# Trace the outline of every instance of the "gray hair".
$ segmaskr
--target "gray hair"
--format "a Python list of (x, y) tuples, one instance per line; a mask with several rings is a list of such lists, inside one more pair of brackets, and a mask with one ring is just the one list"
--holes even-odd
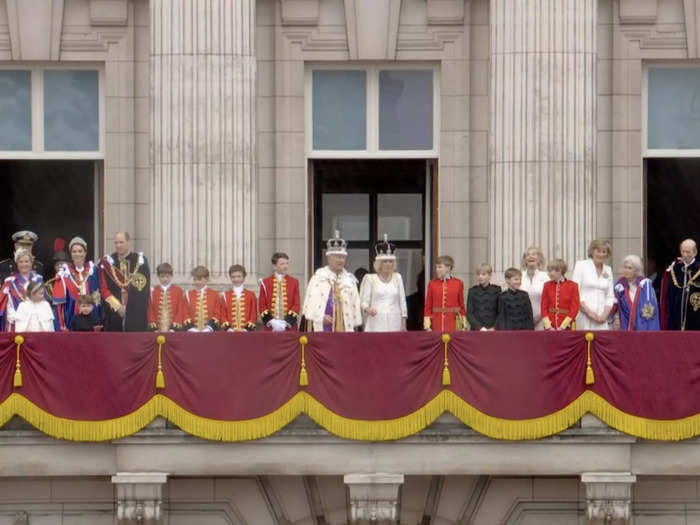
[(636, 271), (637, 275), (642, 275), (643, 271), (643, 266), (641, 258), (637, 255), (631, 254), (626, 256), (625, 256), (622, 262), (623, 265), (628, 264), (633, 267)]

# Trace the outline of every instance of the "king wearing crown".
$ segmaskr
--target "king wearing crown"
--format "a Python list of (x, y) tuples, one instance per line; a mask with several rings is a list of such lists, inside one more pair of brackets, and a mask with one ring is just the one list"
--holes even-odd
[(327, 265), (317, 270), (308, 284), (304, 304), (303, 313), (312, 331), (341, 332), (351, 332), (362, 323), (362, 315), (356, 278), (344, 268), (347, 257), (347, 242), (340, 237), (340, 233), (336, 230), (334, 238), (328, 240), (326, 253)]

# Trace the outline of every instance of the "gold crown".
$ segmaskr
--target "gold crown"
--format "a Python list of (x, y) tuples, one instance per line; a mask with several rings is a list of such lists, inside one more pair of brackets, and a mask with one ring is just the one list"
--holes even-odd
[(347, 255), (347, 242), (340, 237), (340, 232), (337, 230), (334, 231), (334, 237), (328, 240), (327, 243), (326, 255)]

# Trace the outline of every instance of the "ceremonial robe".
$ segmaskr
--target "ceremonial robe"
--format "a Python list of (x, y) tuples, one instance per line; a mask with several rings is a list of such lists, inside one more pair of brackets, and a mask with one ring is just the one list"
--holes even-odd
[(662, 321), (661, 328), (668, 330), (700, 330), (700, 261), (694, 259), (688, 266), (679, 258), (667, 268), (662, 281), (662, 294), (661, 303)]
[(79, 312), (78, 299), (79, 295), (88, 295), (92, 297), (94, 304), (92, 315), (96, 324), (99, 324), (102, 318), (102, 310), (99, 273), (97, 267), (92, 261), (85, 263), (82, 269), (78, 269), (74, 264), (64, 264), (55, 277), (51, 289), (51, 297), (56, 313), (58, 329), (63, 330), (69, 329), (73, 316)]
[[(150, 293), (150, 272), (147, 260), (142, 253), (136, 253), (132, 252), (120, 259), (116, 253), (106, 255), (99, 261), (98, 266), (100, 278), (100, 291), (105, 304), (104, 321), (104, 331), (123, 331), (130, 332), (147, 330), (147, 309)], [(119, 315), (119, 308), (125, 305), (125, 314), (123, 318)]]
[(660, 326), (659, 317), (659, 311), (652, 282), (648, 279), (639, 277), (636, 280), (636, 286), (633, 296), (630, 292), (629, 280), (623, 278), (619, 279), (614, 288), (617, 301), (616, 307), (619, 312), (621, 330), (636, 331), (648, 331), (659, 330)]
[[(356, 278), (344, 268), (340, 274), (333, 273), (327, 266), (317, 270), (308, 284), (303, 308), (303, 314), (308, 322), (312, 323), (313, 331), (351, 332), (358, 326), (362, 325), (362, 317), (360, 301)], [(324, 325), (324, 315), (332, 317), (332, 324)]]

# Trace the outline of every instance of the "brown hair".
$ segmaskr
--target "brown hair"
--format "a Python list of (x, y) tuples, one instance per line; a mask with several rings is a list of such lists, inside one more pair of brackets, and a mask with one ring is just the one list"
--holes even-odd
[(37, 280), (31, 280), (27, 286), (26, 292), (27, 296), (28, 297), (38, 290), (42, 290), (44, 289), (44, 285), (43, 281)]
[(77, 301), (78, 305), (88, 304), (93, 305), (94, 305), (94, 303), (93, 298), (89, 295), (82, 294), (78, 296)]
[(568, 269), (567, 263), (563, 259), (555, 258), (550, 261), (547, 266), (547, 270), (549, 271), (553, 270), (560, 271), (562, 275), (565, 275)]
[(233, 272), (241, 272), (245, 278), (248, 275), (244, 266), (239, 264), (234, 264), (229, 267), (228, 273), (230, 277)]
[(505, 279), (510, 279), (514, 277), (520, 277), (522, 276), (522, 272), (518, 269), (513, 267), (506, 269), (504, 276), (505, 274)]
[(193, 278), (206, 278), (208, 279), (210, 275), (208, 270), (205, 266), (199, 265), (192, 270), (191, 274)]
[(441, 255), (436, 258), (436, 265), (441, 264), (447, 266), (451, 269), (455, 268), (454, 267), (454, 260), (451, 256), (447, 255)]
[(161, 275), (166, 274), (172, 275), (173, 273), (173, 267), (167, 262), (163, 262), (157, 266), (156, 271), (157, 275)]
[(285, 259), (289, 260), (290, 258), (286, 253), (282, 252), (276, 252), (272, 255), (271, 260), (272, 265), (276, 265), (280, 258), (281, 259)]

